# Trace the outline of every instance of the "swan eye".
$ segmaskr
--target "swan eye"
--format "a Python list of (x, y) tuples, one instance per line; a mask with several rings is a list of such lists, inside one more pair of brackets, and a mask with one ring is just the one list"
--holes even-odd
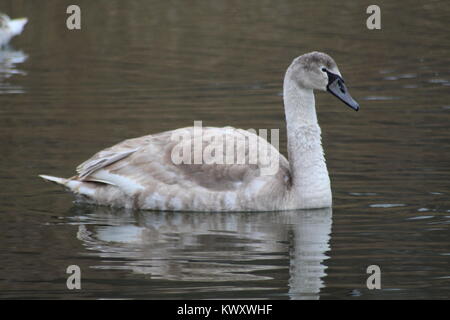
[(321, 71), (326, 72), (328, 70), (326, 68), (322, 68)]

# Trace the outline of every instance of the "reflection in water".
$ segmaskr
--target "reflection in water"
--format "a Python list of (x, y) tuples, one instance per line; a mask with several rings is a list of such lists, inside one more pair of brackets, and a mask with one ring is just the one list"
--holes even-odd
[(292, 229), (294, 234), (294, 249), (290, 261), (291, 269), (290, 267), (289, 292), (292, 299), (319, 298), (320, 289), (324, 286), (322, 279), (326, 274), (325, 271), (326, 267), (322, 262), (329, 257), (324, 254), (330, 249), (329, 245), (332, 221), (332, 211), (329, 207), (328, 209), (315, 210), (307, 211), (293, 217), (293, 225)]
[(107, 208), (75, 207), (76, 215), (71, 217), (79, 226), (77, 236), (83, 242), (87, 249), (93, 251), (102, 260), (101, 264), (92, 267), (102, 269), (115, 269), (128, 270), (157, 279), (184, 281), (220, 282), (235, 281), (262, 281), (271, 279), (270, 272), (276, 269), (286, 269), (286, 265), (278, 263), (284, 259), (289, 258), (289, 297), (293, 299), (312, 299), (319, 298), (319, 293), (323, 285), (325, 252), (329, 250), (332, 215), (331, 209), (278, 212), (246, 213), (212, 213), (144, 212), (133, 213)]
[(14, 75), (26, 75), (26, 72), (21, 70), (17, 68), (17, 65), (22, 63), (26, 61), (28, 57), (24, 52), (19, 50), (15, 50), (10, 47), (6, 47), (0, 50), (0, 94), (20, 93), (24, 93), (22, 86), (17, 86), (10, 84), (7, 80)]

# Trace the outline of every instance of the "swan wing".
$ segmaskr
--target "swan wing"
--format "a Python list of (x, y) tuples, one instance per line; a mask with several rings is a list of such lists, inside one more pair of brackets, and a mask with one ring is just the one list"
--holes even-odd
[(103, 150), (97, 153), (92, 157), (78, 166), (76, 169), (78, 176), (79, 180), (84, 180), (92, 174), (100, 169), (104, 168), (113, 163), (123, 159), (129, 156), (144, 146), (147, 141), (146, 137), (140, 137), (142, 138), (132, 139), (126, 140), (112, 147)]
[[(267, 185), (273, 184), (274, 179), (280, 183), (286, 183), (289, 178), (289, 166), (287, 160), (266, 140), (248, 131), (229, 127), (223, 128), (204, 127), (199, 134), (194, 127), (188, 127), (133, 139), (127, 140), (108, 149), (101, 151), (78, 167), (79, 177), (86, 181), (95, 181), (116, 186), (123, 192), (128, 195), (137, 193), (159, 194), (176, 196), (182, 194), (187, 198), (192, 198), (198, 195), (208, 196), (212, 194), (243, 191), (258, 190)], [(256, 157), (252, 153), (252, 145), (256, 142), (259, 147), (267, 151)], [(231, 154), (226, 149), (230, 141), (234, 142), (233, 155), (227, 159), (226, 154)], [(274, 171), (264, 175), (264, 168), (269, 168), (273, 166)], [(195, 150), (200, 145), (200, 158)], [(273, 161), (278, 161), (275, 167)]]

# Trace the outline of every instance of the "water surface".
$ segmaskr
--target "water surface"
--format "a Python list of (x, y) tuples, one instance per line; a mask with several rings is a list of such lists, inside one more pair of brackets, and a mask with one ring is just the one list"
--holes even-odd
[[(158, 1), (77, 1), (82, 10), (82, 30), (70, 31), (65, 28), (66, 6), (73, 3), (62, 1), (4, 1), (0, 4), (0, 10), (14, 17), (27, 16), (30, 20), (22, 36), (13, 40), (11, 48), (0, 52), (0, 144), (2, 152), (0, 171), (0, 298), (124, 298), (160, 299), (179, 298), (333, 299), (450, 298), (450, 67), (448, 30), (450, 11), (446, 1), (377, 2), (382, 10), (382, 30), (370, 31), (365, 26), (367, 3), (324, 1), (318, 2), (278, 1), (195, 1), (191, 3)], [(133, 212), (73, 204), (71, 196), (36, 177), (41, 173), (70, 177), (75, 167), (100, 149), (129, 138), (190, 125), (201, 119), (204, 126), (280, 129), (280, 151), (286, 155), (286, 137), (281, 93), (284, 71), (295, 56), (314, 50), (328, 52), (337, 62), (353, 97), (360, 102), (361, 110), (357, 114), (326, 93), (315, 94), (334, 199), (333, 209), (266, 213), (203, 213)], [(82, 271), (82, 290), (70, 292), (66, 287), (68, 265), (79, 265)], [(382, 273), (382, 290), (367, 290), (367, 266), (379, 265)]]

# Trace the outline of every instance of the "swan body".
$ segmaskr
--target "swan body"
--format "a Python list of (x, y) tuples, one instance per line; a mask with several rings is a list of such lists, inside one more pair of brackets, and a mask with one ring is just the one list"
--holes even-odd
[(24, 18), (10, 19), (7, 15), (0, 13), (0, 47), (6, 46), (13, 37), (18, 35), (22, 32), (24, 27), (28, 21), (28, 19)]
[[(313, 90), (328, 90), (357, 111), (359, 107), (347, 92), (339, 71), (333, 59), (324, 53), (312, 52), (296, 58), (289, 67), (284, 78), (284, 101), (287, 126), (289, 161), (266, 140), (249, 131), (229, 127), (221, 128), (205, 127), (200, 131), (193, 126), (127, 140), (99, 152), (78, 167), (76, 176), (68, 179), (42, 175), (44, 179), (64, 186), (76, 195), (78, 200), (101, 205), (139, 209), (186, 211), (267, 211), (331, 207), (332, 203), (330, 183), (321, 142), (321, 131), (317, 121)], [(243, 155), (239, 161), (223, 162), (195, 162), (195, 152), (184, 162), (174, 161), (174, 150), (191, 150), (200, 141), (201, 151), (214, 150), (211, 154), (215, 156), (225, 154), (224, 142), (233, 141), (235, 154)], [(260, 152), (252, 163), (252, 142), (268, 152)], [(266, 174), (266, 168), (272, 168), (270, 174)]]

